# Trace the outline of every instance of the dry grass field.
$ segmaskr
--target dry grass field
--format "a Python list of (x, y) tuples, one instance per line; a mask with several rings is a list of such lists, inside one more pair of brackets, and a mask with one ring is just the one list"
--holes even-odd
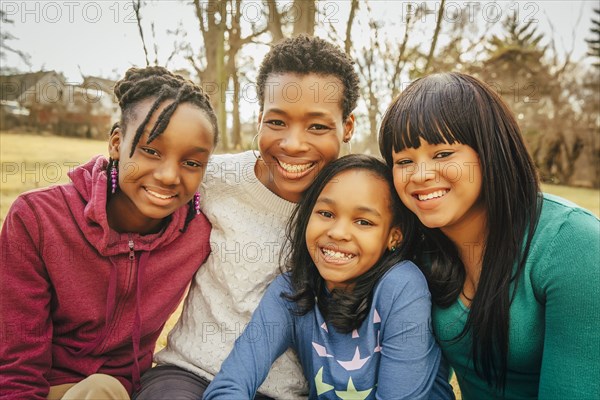
[[(22, 192), (33, 189), (68, 182), (67, 172), (76, 166), (86, 162), (93, 156), (99, 154), (107, 154), (108, 142), (49, 136), (44, 136), (16, 133), (0, 132), (0, 153), (1, 169), (0, 192), (0, 223), (4, 221), (4, 217), (15, 198)], [(596, 216), (600, 215), (600, 191), (593, 189), (574, 188), (562, 186), (544, 185), (543, 190), (566, 198), (592, 211)], [(166, 345), (166, 333), (173, 327), (180, 312), (179, 309), (167, 323), (157, 345), (158, 350)]]
[[(108, 143), (104, 141), (89, 140), (51, 136), (44, 136), (16, 133), (0, 132), (0, 156), (1, 168), (0, 191), (0, 222), (2, 222), (10, 206), (16, 197), (22, 192), (33, 189), (68, 182), (67, 172), (76, 166), (86, 162), (93, 156), (99, 154), (107, 154)], [(600, 191), (595, 189), (576, 188), (553, 185), (543, 185), (543, 190), (566, 198), (592, 211), (596, 216), (600, 215)]]

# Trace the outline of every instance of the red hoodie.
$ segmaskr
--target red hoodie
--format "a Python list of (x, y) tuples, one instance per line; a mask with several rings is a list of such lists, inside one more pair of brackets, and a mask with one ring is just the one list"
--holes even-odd
[(167, 319), (176, 308), (195, 272), (210, 252), (209, 241), (210, 225), (204, 215), (198, 215), (188, 224), (186, 232), (182, 233), (188, 207), (183, 207), (172, 214), (170, 223), (159, 233), (146, 235), (118, 233), (108, 227), (106, 211), (107, 187), (105, 158), (98, 157), (69, 173), (72, 183), (29, 192), (19, 196), (13, 204), (2, 227), (0, 239), (1, 259), (0, 280), (0, 399), (46, 399), (49, 386), (77, 382), (94, 373), (113, 375), (131, 392), (139, 379), (139, 374), (151, 367), (154, 345)]

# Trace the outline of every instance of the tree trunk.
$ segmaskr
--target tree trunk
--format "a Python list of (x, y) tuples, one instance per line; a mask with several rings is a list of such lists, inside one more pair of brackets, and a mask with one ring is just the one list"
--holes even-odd
[(294, 20), (293, 37), (303, 33), (310, 35), (314, 35), (316, 4), (316, 0), (294, 0), (293, 6), (290, 11), (294, 15), (290, 15), (289, 19)]
[(436, 25), (433, 37), (432, 42), (424, 70), (424, 74), (427, 73), (435, 52), (435, 50), (441, 28), (441, 26), (444, 15), (445, 0), (442, 0), (441, 2), (439, 11), (437, 17)]
[(356, 12), (359, 6), (358, 0), (352, 0), (351, 7), (348, 20), (346, 26), (346, 34), (344, 44), (345, 53), (349, 55), (351, 50), (352, 42), (351, 37), (352, 27)]
[(282, 25), (281, 16), (277, 8), (277, 1), (268, 0), (266, 3), (268, 7), (269, 13), (267, 17), (267, 21), (268, 29), (272, 36), (272, 42), (275, 43), (280, 42), (284, 37), (282, 29)]
[(225, 70), (224, 60), (225, 54), (225, 34), (226, 22), (224, 16), (219, 12), (227, 9), (224, 0), (219, 0), (209, 4), (210, 12), (206, 12), (206, 25), (204, 21), (205, 14), (203, 9), (206, 5), (201, 4), (200, 0), (194, 0), (194, 4), (200, 25), (204, 43), (206, 58), (206, 68), (200, 72), (201, 85), (210, 96), (212, 105), (216, 114), (218, 127), (221, 134), (221, 146), (224, 151), (229, 150), (229, 143), (226, 124), (227, 120), (225, 102), (225, 93), (227, 86), (228, 76)]
[(368, 110), (369, 126), (370, 130), (367, 141), (368, 139), (367, 147), (371, 152), (371, 154), (378, 154), (377, 131), (377, 124), (379, 108), (379, 102), (375, 94), (371, 90), (370, 94), (370, 98)]
[(239, 109), (240, 89), (239, 78), (236, 70), (232, 75), (233, 89), (233, 96), (232, 125), (232, 146), (234, 150), (238, 151), (242, 150), (243, 143), (242, 145), (241, 125)]

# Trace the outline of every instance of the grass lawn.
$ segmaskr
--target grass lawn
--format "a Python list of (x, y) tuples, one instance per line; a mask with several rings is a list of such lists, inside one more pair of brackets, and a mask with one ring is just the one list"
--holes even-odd
[(19, 134), (0, 132), (0, 158), (1, 164), (0, 195), (0, 223), (3, 222), (10, 206), (17, 196), (24, 191), (69, 182), (67, 172), (71, 169), (88, 161), (92, 156), (100, 154), (108, 155), (108, 141), (85, 140), (73, 138)]
[[(99, 154), (107, 155), (108, 147), (107, 141), (99, 141), (50, 136), (43, 136), (20, 133), (0, 132), (0, 152), (1, 170), (0, 193), (0, 223), (3, 222), (10, 206), (16, 197), (24, 191), (69, 182), (67, 172), (76, 166), (86, 162), (93, 156)], [(592, 211), (596, 216), (600, 215), (600, 191), (596, 189), (575, 188), (553, 185), (543, 185), (544, 191), (566, 198), (583, 207)], [(166, 327), (157, 344), (158, 350), (166, 345), (166, 333), (173, 327), (180, 312), (179, 309), (167, 323)], [(458, 387), (454, 381), (454, 388)]]
[(600, 216), (600, 191), (597, 189), (592, 189), (546, 184), (542, 184), (542, 191), (565, 198), (588, 210), (592, 211), (596, 216)]

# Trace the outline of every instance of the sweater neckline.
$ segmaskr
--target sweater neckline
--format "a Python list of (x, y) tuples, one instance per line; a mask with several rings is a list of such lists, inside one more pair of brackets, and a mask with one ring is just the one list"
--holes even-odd
[(241, 154), (243, 165), (251, 165), (252, 167), (247, 169), (241, 178), (244, 185), (249, 193), (256, 198), (259, 203), (263, 204), (265, 208), (282, 217), (287, 218), (290, 216), (296, 204), (280, 197), (267, 188), (257, 177), (255, 171), (255, 167), (257, 160), (252, 151), (248, 151)]

